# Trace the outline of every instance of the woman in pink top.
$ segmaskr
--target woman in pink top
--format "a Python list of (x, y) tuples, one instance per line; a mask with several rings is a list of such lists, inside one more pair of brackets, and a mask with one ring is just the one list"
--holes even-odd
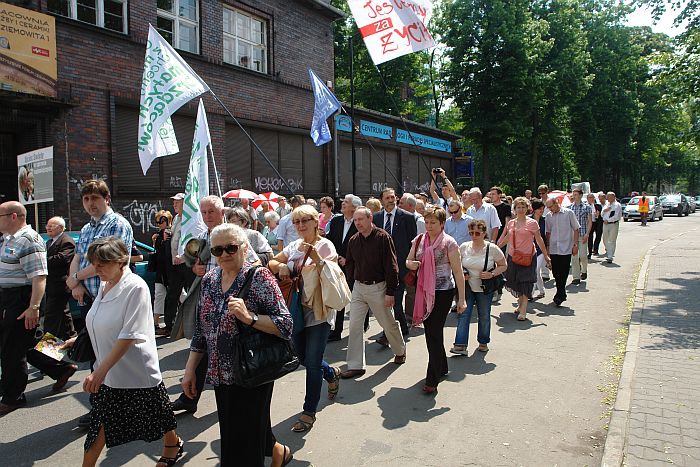
[[(507, 224), (505, 234), (498, 243), (499, 248), (505, 244), (509, 244), (507, 259), (507, 269), (505, 273), (506, 287), (518, 300), (518, 307), (515, 311), (518, 321), (523, 321), (527, 319), (526, 315), (528, 299), (532, 298), (533, 285), (536, 281), (536, 266), (534, 241), (536, 242), (543, 254), (548, 266), (551, 260), (541, 235), (538, 222), (526, 216), (531, 206), (529, 202), (525, 197), (518, 197), (513, 202), (513, 207), (516, 217)], [(513, 260), (516, 256), (521, 257), (526, 264), (518, 264)]]
[(326, 226), (333, 216), (334, 200), (330, 197), (326, 196), (321, 198), (319, 202), (320, 208), (321, 213), (319, 217), (319, 228), (323, 236)]

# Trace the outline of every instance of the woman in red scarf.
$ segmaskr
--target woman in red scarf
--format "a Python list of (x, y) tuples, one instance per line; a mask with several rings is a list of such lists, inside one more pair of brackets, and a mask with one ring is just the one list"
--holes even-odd
[(429, 358), (425, 384), (422, 391), (428, 394), (435, 394), (440, 379), (448, 373), (447, 357), (444, 346), (443, 329), (454, 295), (455, 285), (458, 290), (458, 303), (457, 308), (460, 313), (466, 308), (464, 275), (461, 265), (459, 247), (452, 237), (444, 233), (447, 212), (441, 208), (428, 208), (424, 214), (426, 233), (415, 238), (406, 261), (407, 269), (418, 271), (413, 319), (414, 326), (423, 322), (425, 329), (425, 335)]

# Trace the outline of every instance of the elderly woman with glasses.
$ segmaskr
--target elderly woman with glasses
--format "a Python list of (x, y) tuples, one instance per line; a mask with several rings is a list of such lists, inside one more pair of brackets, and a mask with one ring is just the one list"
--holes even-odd
[[(485, 240), (487, 229), (485, 221), (478, 219), (472, 219), (468, 225), (468, 230), (472, 240), (464, 243), (460, 247), (462, 266), (465, 271), (464, 277), (467, 283), (467, 306), (465, 312), (459, 312), (456, 336), (454, 344), (450, 352), (454, 354), (468, 355), (467, 347), (470, 321), (473, 309), (476, 304), (478, 316), (478, 328), (477, 339), (479, 343), (478, 350), (484, 352), (488, 351), (488, 345), (490, 341), (490, 316), (493, 292), (487, 293), (482, 289), (482, 279), (490, 279), (503, 273), (507, 268), (504, 253), (495, 245)], [(485, 259), (488, 250), (488, 261)]]
[(234, 207), (227, 210), (226, 216), (227, 222), (240, 226), (244, 231), (252, 248), (255, 252), (260, 260), (264, 267), (273, 256), (273, 251), (267, 239), (259, 232), (251, 228), (252, 221), (246, 210), (240, 207)]
[(128, 269), (129, 253), (123, 241), (116, 237), (97, 238), (88, 248), (87, 257), (100, 279), (99, 291), (86, 317), (86, 326), (96, 357), (92, 373), (84, 380), (83, 389), (90, 394), (91, 409), (89, 430), (85, 441), (84, 466), (95, 466), (105, 443), (108, 448), (136, 440), (153, 441), (164, 438), (163, 454), (156, 466), (173, 466), (183, 454), (183, 442), (175, 433), (176, 422), (161, 375), (155, 339), (149, 288), (144, 280)]
[[(154, 324), (157, 336), (163, 336), (170, 335), (170, 329), (166, 328), (160, 328), (159, 319), (163, 316), (165, 311), (169, 272), (171, 271), (172, 259), (170, 244), (172, 214), (166, 210), (161, 210), (155, 213), (155, 219), (158, 230), (152, 237), (153, 245), (155, 252), (151, 254), (155, 256), (149, 259), (149, 272), (156, 272), (155, 287), (155, 292), (153, 312), (154, 316)], [(168, 303), (167, 306), (173, 306)]]
[(274, 381), (254, 388), (246, 388), (236, 385), (233, 379), (237, 362), (230, 353), (231, 339), (238, 333), (241, 326), (250, 326), (259, 331), (289, 339), (292, 329), (292, 320), (274, 276), (267, 268), (259, 268), (254, 271), (250, 289), (244, 298), (235, 298), (253, 265), (245, 261), (248, 245), (245, 234), (241, 227), (231, 224), (223, 224), (215, 227), (210, 234), (211, 253), (216, 259), (219, 266), (211, 270), (202, 278), (200, 303), (189, 355), (182, 384), (185, 393), (191, 400), (197, 396), (196, 381), (196, 369), (204, 355), (208, 355), (207, 381), (214, 386), (221, 439), (221, 466), (238, 465), (256, 467), (265, 466), (265, 456), (272, 456), (272, 466), (286, 465), (293, 457), (289, 448), (277, 442), (272, 432), (270, 418), (270, 407)]
[[(307, 432), (315, 424), (323, 378), (328, 382), (328, 399), (334, 400), (339, 390), (340, 369), (331, 367), (323, 358), (329, 333), (335, 325), (336, 310), (327, 311), (324, 316), (316, 308), (312, 309), (303, 304), (303, 329), (292, 336), (293, 344), (301, 362), (306, 367), (306, 388), (303, 410), (297, 421), (292, 427), (293, 432)], [(319, 213), (309, 205), (298, 206), (292, 213), (291, 217), (299, 238), (288, 245), (270, 261), (269, 268), (283, 279), (306, 271), (320, 271), (326, 261), (337, 261), (338, 256), (333, 243), (320, 235), (319, 224)], [(325, 305), (321, 307), (325, 312)]]

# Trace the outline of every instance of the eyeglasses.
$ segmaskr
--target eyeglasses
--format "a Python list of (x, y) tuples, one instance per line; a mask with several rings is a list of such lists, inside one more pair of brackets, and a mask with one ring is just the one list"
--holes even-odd
[(241, 245), (235, 244), (230, 244), (225, 246), (216, 246), (211, 248), (210, 251), (213, 256), (218, 257), (222, 256), (224, 251), (230, 255), (233, 255), (237, 253)]
[(452, 214), (456, 214), (456, 213), (460, 212), (459, 208), (458, 210), (453, 210), (455, 211), (450, 210), (449, 212)]
[(313, 220), (313, 218), (308, 218), (304, 219), (301, 219), (293, 221), (293, 225), (298, 226), (302, 224), (306, 224), (308, 222)]
[(0, 217), (7, 216), (9, 216), (13, 214), (14, 213), (6, 213), (4, 214), (0, 214)]
[(485, 233), (479, 230), (469, 230), (469, 234), (473, 236), (479, 236), (484, 234)]
[(157, 222), (158, 224), (167, 223), (168, 221), (166, 217), (161, 217)]

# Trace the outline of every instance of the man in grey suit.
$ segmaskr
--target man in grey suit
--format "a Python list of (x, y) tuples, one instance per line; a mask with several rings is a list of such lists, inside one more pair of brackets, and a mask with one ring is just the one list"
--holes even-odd
[(61, 339), (65, 340), (76, 334), (70, 310), (67, 306), (71, 294), (66, 284), (69, 268), (75, 253), (75, 242), (65, 231), (65, 220), (61, 217), (52, 217), (47, 221), (46, 232), (49, 237), (46, 243), (47, 247), (47, 257), (48, 273), (45, 292), (46, 308), (43, 327), (44, 331), (48, 332)]
[[(411, 241), (417, 236), (417, 223), (414, 215), (397, 207), (397, 199), (394, 188), (386, 187), (381, 194), (382, 210), (374, 215), (373, 222), (376, 226), (385, 230), (391, 236), (395, 246), (399, 272), (399, 283), (396, 289), (395, 296), (394, 311), (395, 319), (399, 322), (404, 338), (408, 336), (409, 330), (403, 306), (403, 300), (405, 289), (404, 278), (407, 272), (405, 262), (411, 247)], [(386, 347), (390, 344), (383, 333), (376, 342)]]

